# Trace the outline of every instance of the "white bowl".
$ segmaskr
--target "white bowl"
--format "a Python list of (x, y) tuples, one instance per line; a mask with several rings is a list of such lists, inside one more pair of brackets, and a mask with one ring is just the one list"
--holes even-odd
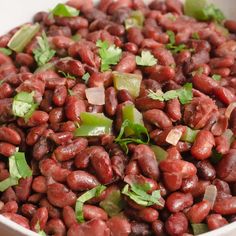
[[(5, 33), (11, 29), (23, 23), (30, 21), (35, 13), (38, 11), (52, 9), (57, 3), (61, 2), (65, 2), (65, 0), (0, 0), (0, 20), (1, 24), (0, 31), (0, 35)], [(26, 229), (10, 220), (0, 215), (0, 236), (38, 236), (38, 234)], [(208, 0), (218, 6), (224, 13), (226, 17), (232, 19), (236, 19), (236, 7), (235, 0)], [(200, 235), (202, 236), (236, 236), (236, 222), (223, 227), (205, 234)], [(86, 0), (84, 0), (84, 1), (86, 5)]]

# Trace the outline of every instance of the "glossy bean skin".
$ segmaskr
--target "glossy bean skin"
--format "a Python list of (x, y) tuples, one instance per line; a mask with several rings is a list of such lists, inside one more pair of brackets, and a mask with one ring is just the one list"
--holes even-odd
[(1, 141), (9, 143), (15, 145), (19, 145), (21, 142), (21, 138), (19, 134), (14, 130), (10, 128), (6, 127), (0, 127), (0, 139)]
[(191, 153), (195, 158), (199, 160), (203, 160), (209, 158), (211, 154), (211, 151), (214, 145), (215, 145), (215, 141), (213, 136), (209, 131), (205, 131), (203, 130), (198, 133), (195, 141), (191, 149)]
[(66, 234), (66, 228), (63, 222), (61, 221), (63, 220), (57, 219), (50, 219), (47, 223), (45, 228), (45, 232), (48, 234), (51, 234), (61, 236), (65, 236)]
[(107, 225), (110, 230), (112, 235), (116, 236), (121, 235), (128, 236), (131, 232), (131, 226), (129, 222), (125, 217), (119, 216), (113, 216), (107, 221)]
[(137, 160), (138, 164), (144, 175), (155, 180), (157, 180), (159, 177), (159, 170), (155, 155), (153, 151), (146, 145), (141, 144), (137, 146), (136, 146), (132, 159), (135, 160)]
[(183, 213), (174, 213), (169, 217), (165, 223), (165, 227), (168, 234), (175, 236), (173, 235), (180, 235), (186, 233), (188, 229), (188, 223), (187, 219)]
[(48, 186), (47, 195), (49, 202), (54, 206), (62, 208), (66, 206), (72, 206), (76, 201), (76, 195), (71, 191), (63, 185), (58, 183), (55, 183)]
[(108, 220), (108, 216), (107, 214), (103, 209), (92, 205), (84, 204), (83, 207), (83, 213), (84, 217), (86, 220), (99, 219), (104, 220), (104, 221)]
[(158, 211), (150, 207), (151, 208), (146, 207), (148, 208), (141, 209), (138, 213), (139, 217), (144, 221), (147, 222), (151, 222), (149, 223), (153, 222), (158, 219), (159, 213), (158, 215)]
[(16, 147), (14, 145), (4, 142), (0, 142), (0, 154), (4, 156), (9, 157), (15, 153)]
[(35, 225), (39, 224), (40, 225), (40, 229), (44, 230), (46, 223), (48, 219), (48, 212), (46, 207), (42, 207), (37, 210), (36, 211), (34, 214), (30, 224), (31, 224), (31, 229), (35, 231), (37, 230), (36, 228), (37, 226)]
[(236, 197), (228, 197), (230, 198), (221, 199), (221, 200), (216, 202), (213, 209), (214, 209), (215, 212), (222, 215), (226, 215), (235, 214), (236, 210)]
[(3, 213), (2, 215), (11, 220), (27, 229), (30, 229), (29, 222), (30, 221), (26, 218), (18, 214), (12, 213)]
[(190, 207), (193, 203), (193, 198), (191, 194), (190, 193), (184, 194), (186, 193), (175, 192), (168, 196), (168, 197), (166, 201), (166, 205), (169, 211), (174, 213), (179, 212), (183, 210), (188, 207)]
[(65, 225), (66, 225), (69, 229), (71, 225), (72, 227), (72, 225), (77, 223), (75, 212), (73, 208), (69, 206), (65, 206), (63, 209), (63, 210), (62, 214)]
[(210, 230), (214, 230), (223, 226), (227, 224), (228, 224), (227, 220), (224, 218), (219, 214), (212, 214), (208, 216), (207, 219), (207, 223), (208, 227)]
[(114, 88), (112, 87), (110, 87), (106, 89), (105, 96), (106, 101), (105, 104), (106, 113), (110, 116), (114, 116), (115, 115), (118, 103), (116, 95), (116, 92)]
[(8, 213), (6, 212), (11, 213), (17, 213), (18, 209), (18, 205), (16, 201), (10, 201), (5, 204), (3, 206), (0, 210), (1, 213)]
[(99, 182), (95, 176), (93, 176), (93, 175), (81, 170), (77, 170), (70, 173), (67, 177), (67, 183), (70, 188), (75, 191), (82, 191), (91, 189), (99, 185)]
[(191, 221), (189, 222), (196, 223), (200, 223), (206, 218), (210, 211), (211, 205), (209, 201), (206, 200), (202, 200), (204, 201), (195, 204), (191, 207), (187, 213), (187, 218)]
[(216, 175), (216, 172), (214, 168), (211, 164), (211, 163), (205, 160), (202, 161), (197, 163), (196, 168), (197, 166), (198, 176), (205, 180), (211, 180), (215, 179)]

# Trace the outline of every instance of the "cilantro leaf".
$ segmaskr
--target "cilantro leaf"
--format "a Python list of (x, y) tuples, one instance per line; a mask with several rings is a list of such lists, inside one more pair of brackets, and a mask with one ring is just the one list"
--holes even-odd
[[(125, 120), (124, 120), (121, 127), (120, 132), (118, 136), (115, 140), (116, 144), (117, 142), (125, 152), (128, 153), (128, 149), (127, 144), (132, 143), (146, 144), (149, 143), (150, 139), (149, 134), (147, 130), (143, 125), (131, 122), (131, 121), (127, 119)], [(129, 127), (130, 130), (132, 130), (133, 135), (125, 139), (123, 136), (125, 133), (125, 128), (128, 127)]]
[(66, 78), (76, 80), (76, 77), (68, 73), (66, 73), (63, 71), (59, 70), (58, 73), (60, 73)]
[(166, 43), (166, 48), (172, 52), (174, 54), (176, 54), (183, 51), (183, 50), (187, 49), (186, 45), (185, 44), (181, 44), (177, 45), (176, 46), (175, 35), (173, 31), (169, 31), (169, 30), (166, 32), (169, 37), (169, 41), (170, 41), (167, 45)]
[(10, 187), (17, 185), (20, 178), (24, 178), (32, 176), (32, 171), (28, 165), (25, 158), (25, 154), (22, 152), (18, 152), (18, 150), (16, 150), (16, 152), (10, 157), (9, 158), (9, 169), (10, 177), (0, 182), (0, 192), (6, 191), (5, 190)]
[(162, 205), (159, 200), (160, 200), (161, 196), (160, 194), (160, 190), (156, 190), (151, 193), (153, 194), (148, 194), (147, 191), (150, 190), (150, 185), (148, 189), (144, 186), (137, 184), (132, 184), (130, 185), (128, 184), (123, 188), (122, 193), (123, 194), (127, 196), (138, 204), (142, 206), (151, 206), (156, 204), (161, 205)]
[(140, 56), (136, 56), (136, 61), (137, 65), (144, 66), (152, 66), (156, 64), (157, 64), (157, 59), (152, 55), (150, 51), (142, 51), (141, 54), (141, 58)]
[(205, 0), (186, 0), (184, 5), (184, 9), (185, 15), (191, 16), (198, 20), (207, 21), (212, 20), (217, 22), (220, 23), (225, 19), (225, 17), (221, 10), (220, 10), (213, 4), (207, 4), (207, 1)]
[(90, 77), (90, 74), (88, 72), (86, 73), (82, 76), (82, 80), (86, 81), (85, 82), (85, 84), (87, 84)]
[(212, 74), (212, 79), (214, 79), (216, 81), (220, 81), (222, 77), (220, 76), (222, 75), (215, 74), (213, 76)]
[(80, 222), (84, 222), (83, 211), (83, 204), (87, 201), (95, 197), (101, 196), (100, 195), (106, 188), (105, 186), (101, 185), (98, 186), (86, 192), (79, 197), (76, 202), (75, 209), (76, 217), (79, 223)]
[(52, 12), (54, 16), (67, 17), (73, 17), (78, 16), (80, 12), (75, 8), (67, 5), (65, 4), (60, 3), (55, 6), (55, 8), (50, 12)]
[(47, 62), (51, 60), (51, 58), (55, 55), (56, 51), (52, 49), (51, 49), (49, 44), (48, 39), (45, 32), (43, 30), (42, 35), (43, 36), (37, 37), (38, 44), (38, 48), (33, 51), (34, 55), (34, 57), (38, 65), (38, 66), (42, 66), (47, 63)]
[(25, 118), (26, 120), (30, 118), (33, 112), (37, 109), (38, 105), (37, 103), (34, 103), (34, 97), (33, 99), (34, 93), (34, 92), (29, 93), (27, 92), (20, 92), (14, 97), (13, 102), (12, 109), (13, 113), (15, 116)]
[(106, 71), (110, 69), (110, 65), (116, 65), (119, 61), (121, 57), (122, 53), (122, 51), (118, 46), (117, 48), (114, 44), (109, 46), (108, 42), (106, 41), (104, 41), (98, 40), (96, 44), (96, 45), (99, 49), (99, 54), (101, 58), (101, 70), (102, 72)]
[(161, 91), (153, 92), (155, 91), (149, 90), (148, 89), (149, 95), (148, 93), (148, 97), (154, 100), (165, 101), (172, 100), (170, 99), (178, 98), (183, 105), (189, 103), (192, 99), (193, 96), (192, 91), (192, 84), (190, 83), (186, 83), (181, 89), (175, 90), (171, 90), (164, 93)]
[(7, 48), (0, 47), (0, 53), (2, 53), (7, 56), (10, 56), (12, 54), (12, 50)]

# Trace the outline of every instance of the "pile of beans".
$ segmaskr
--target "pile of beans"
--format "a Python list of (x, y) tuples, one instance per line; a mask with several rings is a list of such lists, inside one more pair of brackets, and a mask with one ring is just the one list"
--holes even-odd
[[(38, 44), (35, 36), (23, 51), (7, 56), (0, 52), (0, 80), (4, 80), (0, 87), (0, 182), (9, 176), (8, 157), (15, 153), (16, 147), (26, 154), (29, 165), (33, 171), (33, 176), (20, 180), (18, 185), (9, 188), (0, 194), (0, 214), (35, 232), (37, 223), (48, 235), (88, 236), (163, 235), (192, 235), (191, 224), (205, 223), (211, 231), (236, 220), (236, 140), (231, 142), (223, 135), (228, 128), (236, 135), (236, 107), (228, 114), (226, 108), (236, 100), (236, 22), (227, 20), (223, 23), (230, 33), (226, 35), (214, 22), (199, 22), (192, 18), (183, 15), (183, 7), (179, 0), (154, 1), (147, 5), (141, 0), (101, 0), (97, 7), (93, 6), (92, 1), (70, 0), (68, 4), (80, 10), (80, 16), (71, 18), (51, 16), (48, 12), (39, 12), (34, 17), (34, 22), (39, 22), (56, 54), (52, 59), (57, 69), (77, 76), (76, 80), (66, 78), (52, 69), (41, 71), (34, 73), (37, 68), (33, 53)], [(128, 144), (129, 151), (127, 155), (113, 139), (118, 135), (122, 123), (121, 110), (125, 104), (134, 104), (144, 117), (144, 124), (150, 135), (152, 144), (159, 145), (168, 152), (167, 159), (158, 163), (154, 153), (148, 144)], [(124, 195), (125, 207), (119, 215), (109, 217), (99, 204), (114, 189), (121, 189), (132, 180), (151, 184), (151, 191), (160, 190), (163, 206), (155, 205), (142, 207)], [(98, 39), (105, 40), (123, 49), (122, 57), (118, 64), (112, 67), (113, 71), (138, 74), (142, 75), (140, 95), (135, 100), (126, 89), (118, 91), (113, 86), (112, 71), (100, 72), (100, 59), (96, 45)], [(80, 122), (80, 113), (85, 111), (93, 113), (102, 113), (113, 120), (113, 134), (90, 138), (74, 137), (73, 133)], [(21, 91), (34, 92), (39, 106), (28, 121), (12, 116), (12, 101), (16, 93)], [(177, 98), (164, 102), (150, 99), (147, 95), (149, 90), (173, 90), (181, 88), (187, 81), (193, 83), (193, 100), (188, 104), (182, 105)], [(85, 203), (83, 209), (85, 223), (78, 223), (75, 214), (76, 199), (83, 193), (99, 185), (106, 185), (106, 189), (100, 196)], [(166, 143), (166, 136), (172, 129), (183, 130), (187, 127), (200, 130), (193, 144), (181, 141), (174, 146)], [(89, 104), (85, 95), (85, 88), (105, 86), (105, 105), (97, 105)], [(150, 50), (158, 61), (157, 65), (146, 67), (138, 67), (134, 59), (143, 49)], [(132, 10), (140, 10), (145, 16), (143, 28), (132, 27), (126, 30), (124, 26), (125, 19), (130, 15)], [(185, 50), (173, 55), (165, 46), (169, 41), (167, 30), (175, 31), (177, 45), (181, 43), (194, 50)], [(216, 201), (212, 209), (210, 202), (202, 198), (208, 185), (215, 185), (217, 189)], [(8, 33), (0, 37), (0, 47), (6, 47), (10, 39), (19, 28), (15, 28)], [(223, 156), (217, 164), (211, 157), (213, 149)], [(87, 72), (91, 75), (87, 84), (80, 78)], [(77, 33), (82, 38), (76, 43), (71, 36)], [(215, 74), (221, 75), (221, 81), (216, 81), (211, 77)], [(191, 38), (196, 31), (200, 39)], [(70, 57), (67, 61), (58, 61), (62, 57)], [(203, 73), (191, 73), (201, 68)], [(68, 89), (72, 91), (72, 95), (68, 93)]]

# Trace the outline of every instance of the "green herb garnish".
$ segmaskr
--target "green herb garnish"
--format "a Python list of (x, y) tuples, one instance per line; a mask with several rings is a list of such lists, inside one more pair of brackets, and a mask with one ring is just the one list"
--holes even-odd
[(2, 53), (7, 56), (10, 56), (12, 54), (12, 50), (11, 50), (7, 48), (0, 47), (0, 53)]
[(42, 35), (43, 36), (37, 37), (38, 44), (38, 48), (33, 51), (34, 55), (34, 57), (38, 65), (38, 66), (42, 66), (46, 64), (47, 62), (51, 60), (51, 58), (55, 55), (56, 51), (52, 49), (51, 49), (49, 44), (48, 39), (45, 32), (43, 30)]
[(14, 97), (13, 102), (12, 109), (13, 113), (15, 116), (25, 118), (23, 119), (27, 120), (32, 116), (33, 112), (37, 109), (38, 105), (38, 104), (34, 102), (34, 92), (29, 93), (27, 92), (20, 92)]
[(195, 31), (192, 35), (192, 38), (196, 40), (199, 40), (200, 38), (199, 34), (196, 32)]
[(76, 77), (70, 74), (60, 70), (57, 72), (61, 74), (66, 78), (76, 80)]
[(90, 77), (90, 74), (88, 72), (86, 73), (82, 76), (82, 80), (86, 81), (85, 82), (85, 84), (87, 84)]
[(152, 55), (150, 51), (142, 51), (141, 54), (141, 56), (136, 56), (136, 64), (142, 66), (152, 66), (156, 64), (157, 64), (157, 59)]
[(106, 41), (97, 40), (96, 45), (99, 49), (99, 54), (101, 58), (101, 71), (103, 72), (109, 70), (111, 65), (116, 65), (119, 61), (121, 57), (122, 53), (122, 51), (118, 46), (117, 48), (114, 44), (109, 46), (109, 43)]
[(213, 76), (212, 74), (212, 79), (214, 79), (216, 81), (220, 81), (222, 77), (220, 76), (222, 75), (215, 74)]
[[(149, 143), (150, 139), (149, 134), (147, 130), (143, 125), (131, 122), (131, 121), (127, 119), (125, 120), (124, 120), (121, 127), (120, 132), (118, 136), (115, 140), (116, 144), (117, 142), (125, 152), (128, 153), (128, 149), (127, 145), (130, 143), (134, 143), (145, 144)], [(132, 136), (128, 137), (124, 137), (125, 135), (125, 130), (127, 126), (132, 132)]]
[(0, 182), (0, 192), (6, 191), (5, 190), (10, 187), (17, 185), (20, 178), (24, 178), (32, 176), (32, 171), (29, 167), (27, 163), (25, 158), (25, 154), (22, 152), (18, 152), (18, 150), (16, 150), (16, 152), (10, 157), (9, 158), (9, 169), (10, 177)]
[(47, 236), (45, 232), (43, 230), (42, 231), (40, 227), (39, 220), (35, 226), (35, 229), (38, 235), (39, 234), (41, 236)]
[(197, 224), (191, 224), (193, 230), (193, 234), (196, 235), (202, 234), (207, 232), (209, 231), (208, 228), (207, 224), (201, 223)]
[(170, 99), (178, 98), (182, 105), (189, 103), (192, 99), (193, 98), (192, 89), (192, 84), (190, 83), (186, 83), (181, 89), (175, 90), (171, 90), (164, 93), (160, 91), (155, 92), (151, 90), (149, 90), (149, 92), (148, 97), (154, 100), (165, 101), (172, 100)]
[(55, 8), (50, 12), (52, 12), (54, 16), (65, 17), (73, 17), (78, 16), (80, 12), (75, 8), (73, 7), (71, 7), (65, 4), (60, 3), (55, 6)]
[(83, 206), (85, 202), (95, 197), (101, 196), (100, 195), (106, 188), (105, 186), (101, 185), (98, 186), (86, 192), (79, 197), (76, 202), (75, 209), (76, 217), (78, 222), (84, 222), (83, 210)]
[(183, 50), (187, 49), (186, 45), (184, 44), (182, 44), (176, 45), (175, 35), (173, 31), (169, 31), (169, 30), (166, 32), (169, 37), (169, 41), (170, 41), (167, 45), (166, 43), (166, 48), (172, 52), (174, 54), (176, 54), (183, 51)]
[(125, 29), (128, 30), (130, 28), (135, 27), (142, 28), (143, 26), (144, 20), (144, 16), (142, 12), (138, 10), (136, 11), (132, 11), (130, 17), (128, 17), (125, 21)]
[(138, 204), (142, 206), (151, 206), (157, 204), (162, 206), (161, 202), (159, 201), (161, 197), (160, 192), (160, 190), (156, 190), (149, 194), (146, 192), (151, 189), (149, 185), (132, 184), (130, 185), (128, 184), (123, 188), (122, 193), (123, 194), (127, 196)]

